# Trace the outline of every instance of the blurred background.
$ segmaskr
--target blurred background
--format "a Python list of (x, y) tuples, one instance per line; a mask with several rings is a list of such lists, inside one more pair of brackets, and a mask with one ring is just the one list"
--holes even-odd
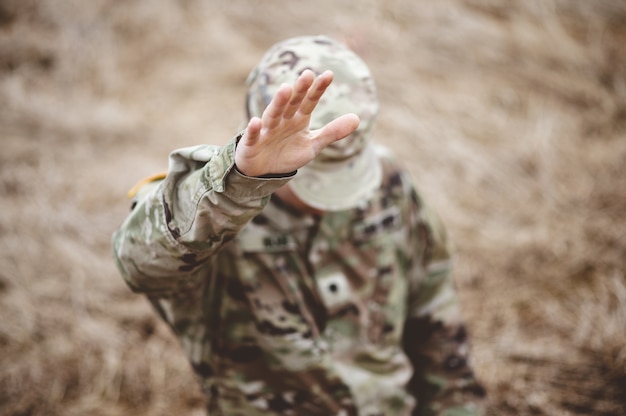
[(130, 209), (126, 193), (139, 179), (167, 168), (167, 155), (174, 148), (202, 143), (224, 144), (243, 126), (246, 75), (270, 45), (290, 36), (324, 33), (345, 41), (368, 62), (379, 86), (381, 111), (374, 138), (392, 148), (412, 174), (418, 187), (445, 220), (458, 251), (455, 277), (473, 339), (474, 366), (490, 393), (489, 415), (626, 415), (626, 3), (622, 0), (318, 0), (314, 2), (234, 0), (0, 0), (0, 414), (8, 416), (63, 415), (201, 415), (203, 399), (177, 342), (141, 296), (133, 295), (123, 282), (111, 259), (110, 236)]

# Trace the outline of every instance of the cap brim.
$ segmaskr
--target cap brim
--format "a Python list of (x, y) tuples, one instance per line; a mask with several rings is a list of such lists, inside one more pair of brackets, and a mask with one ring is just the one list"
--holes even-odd
[(379, 188), (382, 178), (382, 168), (373, 144), (369, 143), (360, 153), (344, 160), (336, 161), (318, 161), (317, 159), (300, 169), (290, 184), (291, 188), (298, 198), (309, 205), (315, 208), (328, 211), (338, 211), (356, 207), (373, 194), (375, 190)]

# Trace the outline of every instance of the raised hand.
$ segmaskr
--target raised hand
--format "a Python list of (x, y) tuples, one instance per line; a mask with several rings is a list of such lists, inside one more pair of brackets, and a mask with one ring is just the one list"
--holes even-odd
[(283, 84), (277, 91), (260, 118), (254, 116), (249, 122), (243, 136), (237, 146), (235, 157), (235, 162), (238, 170), (246, 176), (260, 176), (268, 174), (282, 174), (292, 172), (312, 161), (325, 147), (351, 134), (358, 127), (359, 119), (356, 114), (345, 114), (317, 130), (308, 130), (311, 114), (333, 79), (332, 71), (327, 71), (316, 77), (312, 71), (306, 70), (298, 77), (293, 86)]

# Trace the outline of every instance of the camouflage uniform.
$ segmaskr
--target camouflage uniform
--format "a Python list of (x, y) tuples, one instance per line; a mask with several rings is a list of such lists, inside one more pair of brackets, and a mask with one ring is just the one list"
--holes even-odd
[(483, 392), (468, 364), (468, 341), (459, 314), (450, 274), (450, 256), (443, 228), (413, 187), (408, 176), (382, 146), (375, 149), (381, 172), (380, 186), (356, 207), (310, 217), (294, 211), (271, 194), (278, 188), (293, 180), (293, 176), (253, 178), (240, 174), (233, 164), (238, 135), (225, 146), (200, 145), (172, 152), (167, 177), (144, 186), (135, 197), (134, 209), (113, 237), (115, 261), (131, 289), (145, 294), (177, 335), (207, 397), (209, 415), (478, 415)]

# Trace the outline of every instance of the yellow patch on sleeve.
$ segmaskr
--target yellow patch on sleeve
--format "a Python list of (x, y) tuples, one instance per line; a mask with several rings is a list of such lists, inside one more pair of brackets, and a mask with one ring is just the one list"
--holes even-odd
[(159, 172), (161, 173), (154, 174), (145, 178), (141, 180), (129, 190), (127, 194), (129, 198), (133, 198), (138, 192), (141, 188), (147, 184), (155, 181), (164, 179), (167, 175), (167, 172)]

